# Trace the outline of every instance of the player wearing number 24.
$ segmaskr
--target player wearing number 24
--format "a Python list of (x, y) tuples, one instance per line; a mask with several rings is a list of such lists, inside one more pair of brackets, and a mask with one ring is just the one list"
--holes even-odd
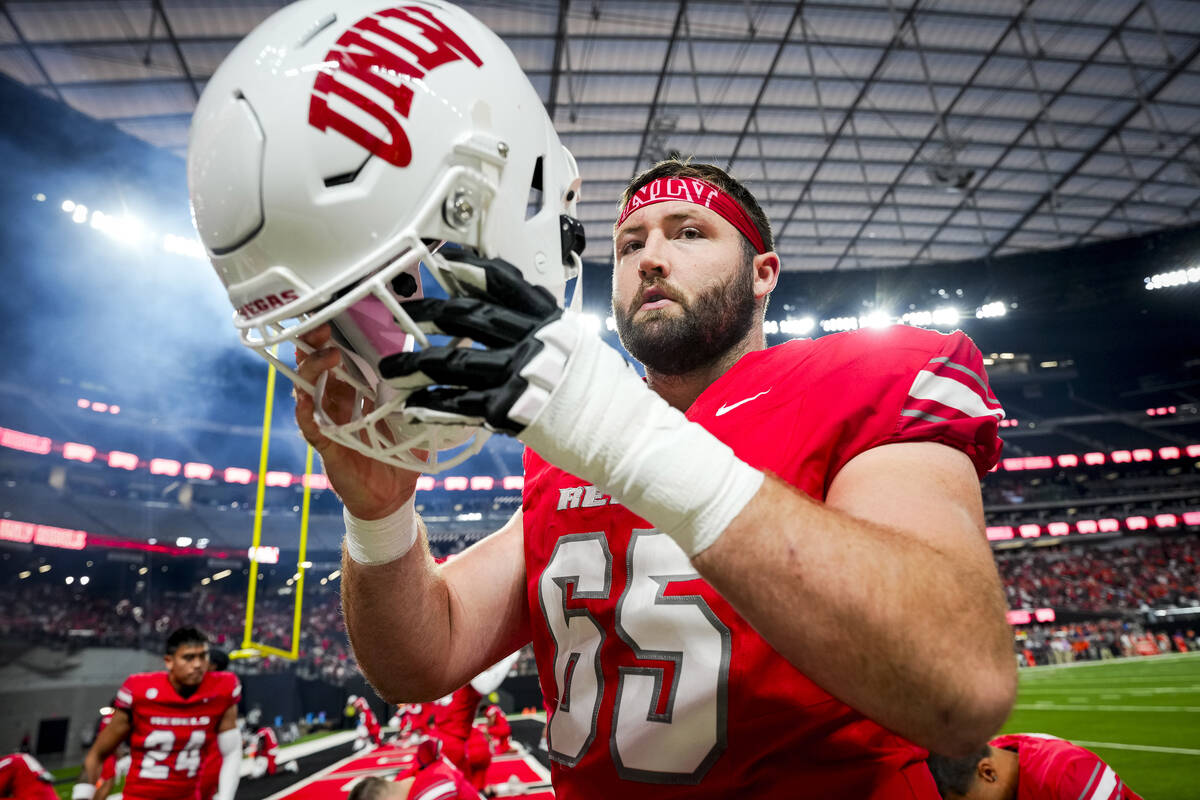
[(174, 631), (167, 639), (164, 658), (166, 671), (132, 674), (117, 691), (111, 722), (101, 731), (84, 761), (84, 782), (74, 786), (73, 800), (91, 800), (105, 758), (123, 741), (129, 740), (132, 761), (123, 793), (126, 800), (192, 800), (198, 796), (201, 766), (206, 757), (217, 752), (222, 760), (216, 800), (233, 800), (238, 783), (241, 758), (241, 739), (236, 722), (241, 685), (234, 673), (210, 670), (207, 638), (195, 628), (185, 627)]

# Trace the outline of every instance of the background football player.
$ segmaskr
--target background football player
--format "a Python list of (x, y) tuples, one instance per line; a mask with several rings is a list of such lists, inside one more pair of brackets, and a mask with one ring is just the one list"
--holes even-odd
[(103, 761), (125, 740), (129, 743), (132, 761), (122, 795), (130, 800), (191, 800), (198, 795), (201, 779), (201, 765), (206, 755), (216, 750), (221, 758), (217, 800), (233, 800), (238, 783), (241, 758), (241, 738), (236, 726), (237, 702), (242, 690), (235, 674), (209, 670), (207, 637), (195, 628), (185, 627), (172, 632), (166, 642), (164, 658), (165, 671), (131, 675), (117, 691), (112, 719), (98, 736), (84, 759), (84, 783), (76, 784), (71, 795), (77, 800), (91, 800), (101, 775)]
[(931, 755), (929, 765), (944, 800), (1141, 800), (1106, 763), (1089, 750), (1062, 739), (1042, 734), (1010, 734), (995, 738), (979, 752), (957, 759)]

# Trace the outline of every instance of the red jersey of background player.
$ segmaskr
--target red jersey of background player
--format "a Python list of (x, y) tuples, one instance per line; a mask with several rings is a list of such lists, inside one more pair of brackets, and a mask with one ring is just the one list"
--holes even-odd
[(196, 797), (202, 760), (216, 748), (217, 729), (222, 717), (230, 706), (235, 706), (241, 693), (241, 686), (236, 676), (230, 672), (208, 671), (194, 692), (186, 698), (180, 696), (168, 679), (166, 672), (132, 674), (116, 693), (115, 707), (129, 713), (131, 726), (130, 741), (132, 760), (124, 791), (126, 799), (168, 800)]
[(276, 774), (276, 760), (279, 750), (279, 744), (277, 736), (273, 729), (267, 725), (255, 732), (254, 754), (256, 758), (266, 758), (265, 775), (272, 775)]
[(0, 758), (0, 800), (59, 800), (53, 788), (53, 778), (36, 759), (27, 754), (17, 753)]
[(1051, 736), (1036, 734), (1011, 734), (995, 738), (989, 743), (993, 747), (1017, 752), (1019, 768), (1016, 799), (1021, 800), (1142, 800), (1139, 796), (1125, 785), (1114, 770), (1093, 753), (1068, 741)]
[(443, 754), (463, 772), (467, 770), (465, 746), (473, 725), (476, 711), (483, 696), (469, 683), (451, 694), (433, 703), (433, 724), (434, 732), (443, 742)]
[(366, 727), (369, 737), (375, 744), (381, 744), (380, 733), (380, 725), (374, 713), (365, 698), (361, 696), (356, 696), (352, 699), (351, 704), (356, 710), (359, 716), (359, 724)]
[[(793, 798), (800, 786), (806, 796), (868, 800), (939, 797), (920, 748), (886, 730), (828, 694), (780, 656), (697, 573), (675, 542), (598, 490), (526, 451), (523, 505), (525, 561), (534, 650), (548, 715), (548, 741), (556, 796), (561, 800), (584, 798)], [(987, 383), (980, 353), (967, 336), (896, 326), (795, 341), (745, 355), (701, 394), (685, 414), (728, 445), (749, 465), (776, 475), (817, 500), (823, 500), (840, 468), (867, 449), (891, 443), (933, 441), (964, 451), (981, 477), (999, 458), (998, 422), (1004, 416)]]
[(511, 734), (511, 728), (502, 710), (496, 705), (492, 705), (487, 708), (485, 714), (487, 721), (487, 731), (493, 742), (493, 752), (497, 754), (507, 753), (511, 748), (509, 741)]
[(408, 776), (414, 779), (407, 796), (407, 800), (478, 800), (479, 794), (460, 771), (445, 761), (438, 761)]
[(483, 726), (473, 726), (465, 746), (465, 759), (466, 765), (465, 776), (470, 784), (477, 790), (481, 791), (487, 786), (487, 773), (492, 760), (492, 754), (487, 733)]
[(402, 735), (422, 734), (428, 731), (430, 712), (423, 704), (406, 704), (399, 709), (398, 714), (399, 719), (398, 732)]

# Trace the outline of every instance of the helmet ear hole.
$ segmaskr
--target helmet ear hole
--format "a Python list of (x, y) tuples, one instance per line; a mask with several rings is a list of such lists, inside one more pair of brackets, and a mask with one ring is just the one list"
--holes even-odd
[(526, 208), (525, 220), (530, 220), (542, 210), (544, 204), (543, 179), (543, 156), (538, 156), (535, 162)]

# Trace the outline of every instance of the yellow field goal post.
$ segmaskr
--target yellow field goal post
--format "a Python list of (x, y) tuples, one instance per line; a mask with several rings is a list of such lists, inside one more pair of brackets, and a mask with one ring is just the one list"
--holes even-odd
[(276, 375), (276, 366), (269, 364), (257, 485), (252, 542), (248, 555), (250, 564), (244, 631), (241, 647), (230, 653), (230, 659), (246, 659), (272, 655), (294, 661), (300, 656), (300, 638), (305, 572), (308, 564), (306, 556), (314, 452), (311, 445), (307, 446), (302, 499), (299, 546), (294, 583), (294, 600), (291, 648), (287, 650), (253, 640), (253, 629), (261, 538)]

